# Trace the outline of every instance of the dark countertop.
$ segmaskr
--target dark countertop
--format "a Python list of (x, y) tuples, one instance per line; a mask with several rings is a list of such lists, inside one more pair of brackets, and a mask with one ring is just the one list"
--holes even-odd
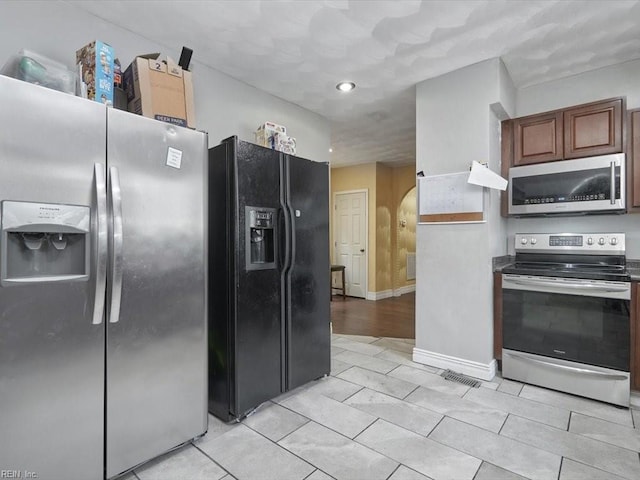
[[(509, 255), (506, 255), (498, 257), (493, 257), (492, 261), (494, 273), (500, 273), (504, 267), (508, 266), (515, 261), (515, 256)], [(636, 259), (626, 259), (626, 267), (632, 281), (640, 281), (640, 260)]]
[[(511, 264), (515, 261), (515, 256), (509, 255), (505, 255), (498, 257), (493, 257), (492, 261), (493, 271), (495, 273), (501, 272), (503, 268)], [(640, 261), (639, 263), (639, 274), (640, 272)]]
[(634, 259), (626, 259), (626, 265), (627, 271), (630, 275), (632, 281), (640, 281), (640, 260)]

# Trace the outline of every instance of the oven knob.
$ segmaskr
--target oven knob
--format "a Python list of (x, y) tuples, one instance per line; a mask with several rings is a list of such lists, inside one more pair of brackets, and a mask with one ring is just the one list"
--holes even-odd
[(535, 245), (537, 243), (537, 239), (535, 238), (531, 238), (531, 245)]
[(612, 245), (616, 245), (617, 243), (617, 239), (616, 237), (612, 237), (610, 240), (610, 244)]
[(590, 237), (588, 237), (587, 242), (588, 245), (593, 245), (593, 243), (594, 243), (592, 238)]
[(604, 245), (605, 243), (605, 239), (602, 237), (600, 237), (598, 241), (599, 246), (600, 245)]
[(528, 244), (527, 243), (527, 239), (523, 237), (521, 240), (521, 244), (524, 245)]

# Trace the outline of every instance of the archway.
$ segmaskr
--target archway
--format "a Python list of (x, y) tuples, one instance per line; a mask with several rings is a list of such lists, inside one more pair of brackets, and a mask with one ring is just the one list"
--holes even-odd
[(395, 290), (404, 293), (415, 290), (415, 262), (416, 240), (417, 206), (416, 188), (415, 185), (405, 194), (400, 203), (397, 210), (396, 249), (396, 267), (397, 277), (395, 280)]

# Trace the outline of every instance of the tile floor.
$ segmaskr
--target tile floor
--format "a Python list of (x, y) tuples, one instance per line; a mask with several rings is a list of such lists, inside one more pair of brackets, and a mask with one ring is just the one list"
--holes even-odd
[(439, 369), (411, 362), (412, 340), (340, 335), (333, 335), (331, 376), (311, 383), (264, 404), (241, 423), (226, 424), (210, 416), (208, 434), (194, 443), (154, 461), (125, 476), (125, 480), (326, 480), (417, 480), (421, 479), (486, 480), (538, 479), (543, 480), (640, 479), (640, 398), (633, 396), (631, 410), (498, 378), (475, 389), (442, 379)]

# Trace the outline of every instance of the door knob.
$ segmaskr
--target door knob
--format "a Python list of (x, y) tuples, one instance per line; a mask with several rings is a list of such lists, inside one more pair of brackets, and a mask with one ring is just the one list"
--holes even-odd
[(360, 249), (360, 252), (365, 252), (365, 249)]

